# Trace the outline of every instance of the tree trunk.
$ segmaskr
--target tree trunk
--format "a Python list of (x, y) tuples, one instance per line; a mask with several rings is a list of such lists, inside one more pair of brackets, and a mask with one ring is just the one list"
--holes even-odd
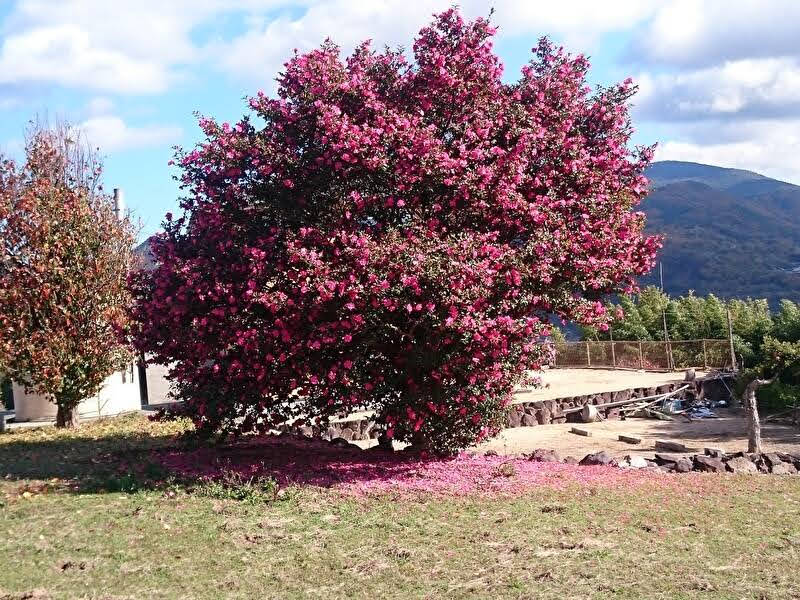
[(77, 428), (80, 423), (77, 406), (73, 406), (71, 407), (66, 405), (58, 404), (57, 406), (56, 427), (63, 428)]
[(756, 392), (759, 387), (771, 384), (774, 379), (765, 380), (755, 379), (746, 386), (744, 394), (744, 401), (747, 417), (748, 443), (748, 452), (753, 453), (762, 453), (761, 430), (756, 398)]

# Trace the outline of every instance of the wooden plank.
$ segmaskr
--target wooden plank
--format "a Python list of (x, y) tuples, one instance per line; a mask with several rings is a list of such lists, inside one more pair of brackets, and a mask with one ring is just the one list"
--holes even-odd
[(586, 437), (590, 437), (593, 435), (590, 431), (582, 429), (575, 427), (570, 428), (570, 433)]
[(691, 451), (683, 444), (675, 442), (660, 440), (655, 441), (655, 448), (659, 450), (663, 450), (675, 452), (687, 453)]
[(643, 439), (635, 436), (624, 435), (620, 434), (618, 437), (619, 441), (631, 444), (640, 444)]

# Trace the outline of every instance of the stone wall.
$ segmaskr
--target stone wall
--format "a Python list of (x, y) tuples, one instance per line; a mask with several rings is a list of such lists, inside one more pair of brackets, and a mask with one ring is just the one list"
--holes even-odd
[[(599, 405), (669, 393), (687, 384), (683, 382), (676, 382), (655, 387), (639, 388), (539, 401), (515, 403), (510, 411), (507, 427), (534, 426), (570, 422), (579, 422), (580, 412), (566, 413), (570, 409), (576, 409), (588, 404)], [(381, 430), (374, 422), (365, 417), (350, 420), (344, 417), (324, 428), (307, 426), (293, 428), (286, 426), (286, 430), (294, 430), (309, 437), (321, 437), (328, 440), (343, 438), (348, 441), (355, 441), (379, 438)], [(678, 398), (691, 399), (699, 397), (715, 401), (724, 400), (731, 401), (729, 390), (732, 385), (732, 379), (728, 378), (726, 383), (719, 379), (698, 380), (688, 389), (674, 396)], [(620, 408), (597, 409), (607, 419), (618, 418)]]

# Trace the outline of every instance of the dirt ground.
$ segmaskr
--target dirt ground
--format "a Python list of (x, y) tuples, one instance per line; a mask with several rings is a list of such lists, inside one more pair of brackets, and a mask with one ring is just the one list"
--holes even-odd
[[(500, 454), (510, 455), (528, 453), (538, 448), (555, 449), (564, 457), (570, 455), (579, 459), (589, 453), (604, 450), (617, 457), (629, 454), (650, 457), (656, 452), (654, 445), (657, 439), (683, 443), (694, 453), (702, 453), (705, 447), (718, 448), (727, 451), (747, 451), (746, 423), (742, 415), (728, 409), (716, 409), (719, 419), (705, 419), (688, 422), (680, 416), (671, 421), (637, 418), (576, 425), (591, 432), (592, 437), (583, 437), (569, 432), (576, 424), (557, 424), (507, 429), (494, 438), (477, 447), (478, 451), (494, 450)], [(762, 437), (765, 449), (771, 451), (800, 452), (800, 428), (772, 423), (762, 423)], [(620, 434), (631, 435), (642, 438), (642, 444), (634, 445), (621, 442), (616, 438)]]
[[(702, 452), (705, 447), (719, 448), (728, 451), (747, 450), (746, 424), (742, 414), (734, 410), (716, 409), (719, 419), (703, 419), (690, 422), (678, 416), (672, 421), (636, 418), (577, 425), (592, 432), (592, 437), (583, 437), (569, 432), (575, 424), (558, 424), (508, 429), (476, 448), (480, 451), (494, 450), (500, 454), (516, 454), (527, 453), (539, 448), (555, 449), (563, 456), (571, 455), (579, 459), (591, 452), (605, 450), (614, 455), (636, 454), (652, 457), (656, 439), (679, 442), (690, 448), (692, 453)], [(526, 402), (644, 387), (656, 387), (664, 384), (683, 381), (685, 372), (658, 373), (635, 371), (579, 369), (554, 369), (544, 371), (542, 378), (544, 387), (532, 390), (520, 390), (515, 396), (515, 402)], [(761, 429), (765, 450), (800, 452), (800, 428), (764, 422)], [(620, 433), (642, 438), (642, 444), (632, 445), (617, 440)], [(697, 378), (703, 377), (707, 373), (697, 372)]]
[[(617, 391), (634, 388), (653, 387), (684, 380), (685, 371), (663, 373), (639, 371), (600, 369), (579, 369), (560, 368), (546, 370), (541, 374), (543, 387), (537, 389), (521, 390), (515, 394), (515, 402), (529, 402), (583, 395)], [(696, 375), (699, 379), (707, 374), (699, 370)]]

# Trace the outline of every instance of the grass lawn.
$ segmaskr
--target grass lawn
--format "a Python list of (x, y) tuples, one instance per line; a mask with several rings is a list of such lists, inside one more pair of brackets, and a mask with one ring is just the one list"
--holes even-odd
[(268, 481), (231, 475), (218, 482), (175, 476), (150, 459), (164, 451), (191, 452), (176, 435), (185, 424), (152, 424), (136, 416), (91, 424), (74, 433), (48, 429), (0, 434), (0, 514), (2, 518), (0, 598), (468, 598), (800, 598), (800, 477), (641, 474), (618, 480), (609, 469), (595, 478), (571, 479), (566, 471), (553, 477), (559, 485), (539, 485), (504, 493), (353, 492), (337, 486), (325, 488), (302, 484), (276, 488)]

